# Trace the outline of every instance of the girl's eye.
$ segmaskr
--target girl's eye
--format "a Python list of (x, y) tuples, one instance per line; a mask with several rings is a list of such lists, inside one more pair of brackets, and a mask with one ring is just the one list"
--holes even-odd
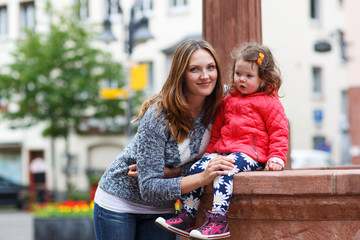
[(242, 74), (238, 72), (235, 73), (236, 76), (240, 76)]
[(248, 73), (247, 77), (250, 78), (253, 76), (249, 74)]
[(207, 68), (211, 70), (215, 69), (215, 66), (211, 65), (213, 66), (210, 66)]
[(193, 68), (191, 68), (190, 70), (191, 72), (195, 72), (199, 69), (195, 67)]

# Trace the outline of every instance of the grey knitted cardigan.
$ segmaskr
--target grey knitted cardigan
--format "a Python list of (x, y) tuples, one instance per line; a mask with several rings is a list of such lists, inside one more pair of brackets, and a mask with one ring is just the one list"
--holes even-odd
[[(202, 116), (194, 120), (194, 129), (184, 141), (180, 143), (176, 143), (171, 133), (166, 127), (165, 119), (163, 114), (158, 115), (157, 112), (150, 107), (142, 118), (138, 122), (138, 130), (132, 141), (110, 165), (105, 172), (99, 183), (99, 187), (105, 191), (113, 195), (134, 203), (163, 208), (174, 207), (174, 200), (181, 198), (181, 178), (187, 175), (192, 164), (202, 156), (209, 142), (211, 135), (211, 125), (205, 127), (201, 122)], [(173, 168), (181, 166), (181, 176), (176, 178), (163, 178), (165, 166)], [(138, 178), (128, 177), (128, 166), (137, 163)]]

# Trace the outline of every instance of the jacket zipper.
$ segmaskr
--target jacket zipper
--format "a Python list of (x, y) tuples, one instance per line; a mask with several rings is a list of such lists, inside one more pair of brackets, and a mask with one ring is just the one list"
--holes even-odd
[(259, 158), (258, 154), (256, 150), (255, 143), (255, 136), (253, 136), (253, 147), (255, 154), (257, 158), (258, 161), (259, 159)]

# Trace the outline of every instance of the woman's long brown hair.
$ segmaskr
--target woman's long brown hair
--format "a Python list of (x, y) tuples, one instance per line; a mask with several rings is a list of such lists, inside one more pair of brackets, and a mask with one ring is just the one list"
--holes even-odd
[(215, 61), (218, 75), (215, 87), (212, 93), (206, 97), (203, 107), (203, 111), (204, 115), (202, 119), (202, 124), (207, 125), (212, 121), (219, 109), (223, 95), (223, 85), (221, 76), (220, 65), (215, 51), (209, 43), (203, 40), (187, 40), (180, 44), (174, 54), (169, 75), (159, 94), (152, 97), (143, 104), (137, 117), (133, 122), (138, 121), (146, 112), (150, 105), (155, 104), (157, 111), (164, 113), (167, 123), (167, 127), (170, 127), (170, 130), (176, 142), (181, 142), (187, 138), (191, 130), (193, 130), (194, 121), (188, 103), (186, 102), (185, 93), (186, 88), (184, 83), (185, 73), (188, 66), (189, 60), (193, 52), (199, 49), (205, 49), (211, 54)]

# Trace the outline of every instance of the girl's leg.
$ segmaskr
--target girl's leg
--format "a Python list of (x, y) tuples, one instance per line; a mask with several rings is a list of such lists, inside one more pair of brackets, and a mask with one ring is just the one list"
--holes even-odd
[(199, 228), (190, 232), (190, 237), (204, 239), (215, 239), (229, 237), (230, 235), (228, 220), (227, 216), (225, 214), (228, 210), (229, 205), (232, 194), (233, 186), (233, 175), (239, 172), (248, 171), (253, 171), (263, 169), (265, 165), (255, 161), (251, 158), (244, 154), (240, 153), (233, 153), (227, 156), (235, 159), (235, 168), (231, 171), (226, 171), (229, 175), (221, 175), (217, 176), (214, 180), (213, 186), (214, 190), (214, 197), (212, 211), (208, 211), (206, 214), (206, 220), (204, 224)]
[[(204, 186), (184, 195), (183, 202), (183, 208), (193, 215), (194, 216), (196, 215), (199, 205), (202, 194), (204, 190)], [(196, 174), (202, 172), (206, 169), (208, 164), (211, 159), (216, 157), (219, 155), (217, 154), (211, 154), (207, 156), (194, 163), (191, 168), (189, 174), (190, 175)]]
[[(183, 208), (179, 211), (178, 211), (174, 217), (166, 219), (162, 217), (157, 218), (155, 222), (157, 225), (166, 230), (171, 231), (180, 235), (187, 237), (189, 237), (190, 231), (194, 229), (195, 223), (195, 217), (204, 187), (202, 187), (184, 195)], [(199, 173), (205, 170), (208, 164), (210, 159), (215, 156), (210, 155), (205, 157), (198, 161), (192, 166), (190, 170), (189, 175), (193, 175), (194, 174)]]
[(232, 171), (228, 171), (228, 175), (220, 175), (216, 177), (213, 184), (214, 194), (212, 212), (217, 213), (225, 214), (228, 210), (229, 205), (233, 190), (233, 175), (240, 172), (263, 170), (265, 165), (256, 161), (247, 155), (242, 153), (233, 153), (231, 154), (227, 155), (235, 160), (235, 166)]

